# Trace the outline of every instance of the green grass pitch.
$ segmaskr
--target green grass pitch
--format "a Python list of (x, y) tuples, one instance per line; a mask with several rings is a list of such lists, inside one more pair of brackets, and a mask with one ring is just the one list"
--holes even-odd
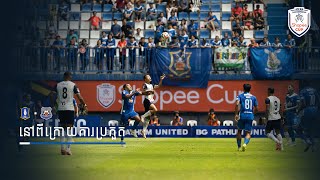
[[(262, 138), (252, 138), (247, 148), (247, 152), (238, 152), (235, 138), (150, 138), (146, 139), (140, 138), (126, 138), (126, 148), (119, 145), (72, 145), (73, 156), (60, 156), (60, 146), (56, 145), (46, 146), (39, 146), (33, 147), (39, 150), (37, 155), (39, 162), (51, 162), (46, 164), (49, 168), (57, 172), (57, 176), (62, 179), (91, 180), (125, 179), (138, 180), (170, 179), (174, 180), (181, 179), (279, 179), (308, 179), (314, 169), (306, 168), (304, 163), (312, 163), (312, 152), (303, 153), (304, 144), (299, 140), (296, 147), (285, 147), (285, 151), (281, 152), (275, 151), (275, 145), (270, 139)], [(74, 141), (94, 141), (95, 139), (88, 139), (78, 138)], [(40, 169), (45, 168), (37, 165), (33, 165)], [(26, 154), (31, 147), (26, 147)]]

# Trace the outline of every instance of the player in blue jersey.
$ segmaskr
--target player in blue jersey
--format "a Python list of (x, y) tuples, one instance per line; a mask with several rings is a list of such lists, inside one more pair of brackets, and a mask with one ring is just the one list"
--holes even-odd
[(135, 137), (137, 137), (136, 130), (135, 132), (137, 125), (141, 122), (139, 114), (135, 112), (134, 107), (136, 95), (137, 96), (142, 94), (140, 90), (138, 89), (137, 88), (134, 92), (130, 84), (125, 84), (123, 85), (122, 98), (122, 107), (120, 112), (121, 116), (121, 125), (127, 127), (129, 124), (129, 119), (135, 120), (134, 124), (133, 129), (130, 130), (131, 134)]
[[(256, 98), (254, 95), (250, 94), (251, 86), (250, 84), (245, 84), (243, 85), (244, 93), (241, 94), (237, 96), (236, 104), (235, 109), (235, 120), (238, 121), (237, 142), (239, 152), (240, 151), (245, 151), (251, 137), (250, 133), (251, 133), (252, 126), (252, 122), (254, 119), (254, 114), (258, 112), (258, 103)], [(244, 143), (241, 149), (241, 138), (242, 130), (245, 130), (245, 134)]]
[(314, 151), (314, 143), (313, 139), (314, 135), (315, 135), (313, 131), (315, 130), (317, 131), (318, 129), (313, 127), (317, 127), (316, 125), (317, 121), (317, 117), (319, 113), (320, 96), (319, 95), (316, 89), (315, 89), (311, 87), (305, 87), (299, 92), (301, 106), (300, 107), (301, 120), (301, 122), (297, 131), (297, 132), (307, 145), (304, 151), (308, 151), (312, 146), (312, 151)]
[(288, 93), (286, 97), (284, 113), (285, 113), (284, 136), (285, 134), (286, 140), (287, 140), (286, 145), (293, 146), (295, 146), (295, 136), (294, 127), (298, 127), (296, 126), (300, 123), (297, 121), (299, 121), (297, 113), (299, 108), (300, 99), (299, 95), (294, 92), (294, 87), (293, 85), (289, 85), (288, 88)]

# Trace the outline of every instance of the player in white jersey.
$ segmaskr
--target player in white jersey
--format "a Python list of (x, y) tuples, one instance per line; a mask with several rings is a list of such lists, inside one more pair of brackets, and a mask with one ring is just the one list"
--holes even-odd
[[(87, 111), (87, 106), (84, 101), (76, 84), (71, 81), (72, 76), (70, 72), (65, 72), (64, 75), (64, 81), (59, 82), (56, 86), (56, 87), (55, 91), (57, 95), (56, 100), (58, 110), (58, 114), (60, 121), (60, 126), (64, 128), (65, 132), (64, 135), (66, 136), (61, 136), (60, 139), (62, 143), (64, 143), (65, 142), (65, 138), (67, 138), (67, 142), (72, 142), (72, 137), (68, 135), (67, 130), (71, 131), (71, 129), (67, 127), (73, 127), (74, 123), (75, 110), (74, 103), (74, 95), (76, 95), (78, 99)], [(66, 149), (63, 144), (61, 144), (61, 154), (64, 155), (72, 155), (70, 147), (70, 143), (69, 145), (68, 143)]]
[[(145, 82), (143, 86), (143, 94), (147, 94), (145, 97), (143, 104), (144, 104), (145, 112), (146, 113), (141, 116), (141, 122), (143, 122), (143, 128), (142, 132), (141, 132), (144, 138), (146, 138), (146, 130), (148, 126), (150, 120), (150, 116), (153, 114), (154, 116), (157, 111), (157, 110), (156, 106), (152, 103), (154, 103), (154, 89), (159, 88), (162, 84), (163, 79), (165, 78), (165, 74), (163, 74), (160, 78), (159, 84), (157, 85), (152, 84), (150, 75), (146, 74), (145, 76), (144, 74), (144, 80)], [(145, 121), (146, 118), (148, 118), (149, 119)]]
[[(280, 132), (281, 128), (281, 114), (280, 116), (281, 104), (280, 100), (278, 97), (274, 96), (274, 88), (268, 88), (268, 96), (265, 101), (266, 107), (266, 113), (267, 123), (265, 131), (266, 131), (266, 135), (275, 142), (276, 142), (276, 150), (283, 150), (283, 144), (282, 137)], [(274, 135), (273, 130), (274, 130), (276, 134), (276, 138)]]

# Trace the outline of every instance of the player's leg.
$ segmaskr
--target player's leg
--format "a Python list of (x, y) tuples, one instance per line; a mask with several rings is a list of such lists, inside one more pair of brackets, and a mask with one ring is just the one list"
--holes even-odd
[[(66, 125), (65, 120), (66, 122), (65, 118), (66, 119), (65, 111), (58, 111), (58, 113), (60, 121), (60, 127), (64, 128), (65, 131), (66, 129)], [(64, 145), (65, 141), (65, 134), (61, 134), (60, 136), (61, 148), (61, 155), (66, 155), (66, 151), (65, 144)]]
[(279, 142), (279, 150), (283, 151), (284, 150), (283, 146), (283, 142), (281, 132), (281, 121), (280, 119), (276, 121), (275, 120), (273, 127), (273, 129), (275, 129), (276, 136)]
[(73, 142), (73, 139), (71, 135), (72, 134), (71, 130), (72, 132), (72, 128), (74, 125), (74, 111), (66, 111), (67, 115), (66, 113), (66, 124), (67, 130), (65, 134), (66, 134), (67, 142), (67, 146), (66, 151), (67, 155), (72, 155), (71, 148), (71, 144), (69, 143)]
[(243, 120), (239, 120), (237, 125), (238, 127), (236, 138), (237, 142), (237, 146), (239, 151), (241, 150), (241, 142), (242, 138), (241, 133), (242, 135), (242, 131), (244, 128), (244, 122)]
[(131, 134), (135, 137), (138, 137), (136, 133), (137, 126), (138, 126), (141, 121), (140, 117), (139, 117), (138, 113), (134, 112), (135, 113), (131, 116), (130, 120), (131, 119), (135, 120), (133, 127), (131, 130)]
[(149, 100), (148, 99), (144, 99), (143, 104), (145, 109), (145, 113), (141, 116), (141, 122), (143, 122), (144, 124), (145, 120), (143, 120), (147, 117), (151, 116), (152, 113), (150, 109), (151, 104)]
[(273, 125), (274, 121), (268, 121), (265, 129), (266, 132), (266, 136), (275, 142), (279, 144), (280, 143), (279, 141), (274, 135), (271, 131), (273, 130)]
[(242, 146), (242, 151), (245, 151), (246, 150), (246, 146), (249, 144), (251, 137), (252, 124), (252, 120), (244, 120), (245, 122), (245, 126), (244, 131), (245, 129), (245, 135), (246, 133), (244, 140), (244, 144)]

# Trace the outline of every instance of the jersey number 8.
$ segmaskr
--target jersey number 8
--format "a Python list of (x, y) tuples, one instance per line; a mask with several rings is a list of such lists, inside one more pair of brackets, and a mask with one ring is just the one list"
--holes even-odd
[(67, 88), (65, 87), (63, 87), (62, 91), (63, 89), (63, 92), (62, 96), (65, 100), (67, 97)]

